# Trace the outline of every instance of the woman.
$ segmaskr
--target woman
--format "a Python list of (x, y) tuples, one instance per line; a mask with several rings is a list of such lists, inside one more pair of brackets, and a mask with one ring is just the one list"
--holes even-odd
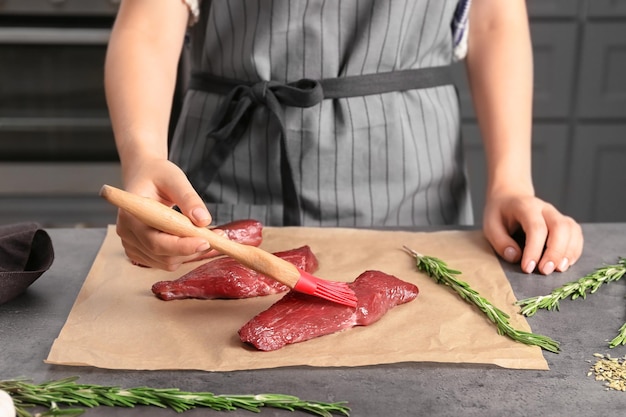
[[(532, 61), (525, 1), (474, 0), (469, 9), (471, 26), (464, 27), (463, 15), (470, 2), (417, 0), (305, 1), (230, 1), (134, 0), (122, 2), (107, 53), (105, 84), (126, 190), (176, 206), (199, 226), (250, 216), (270, 225), (397, 226), (471, 224), (472, 214), (460, 141), (459, 101), (449, 79), (449, 66), (455, 59), (456, 35), (467, 34), (466, 62), (475, 109), (484, 141), (488, 167), (488, 185), (483, 219), (485, 235), (498, 254), (510, 262), (519, 262), (526, 273), (564, 271), (579, 258), (584, 244), (580, 225), (534, 195), (530, 166)], [(117, 230), (131, 261), (174, 271), (181, 263), (200, 257), (210, 248), (201, 239), (173, 237), (142, 225), (126, 213), (119, 212)], [(171, 150), (167, 146), (167, 130), (178, 61), (188, 31), (192, 76)], [(510, 235), (521, 227), (526, 236), (523, 250)]]

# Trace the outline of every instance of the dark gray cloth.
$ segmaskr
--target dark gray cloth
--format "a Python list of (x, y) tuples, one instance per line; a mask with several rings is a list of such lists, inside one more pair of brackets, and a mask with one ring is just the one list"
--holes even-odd
[(19, 295), (45, 272), (52, 265), (54, 258), (54, 252), (50, 236), (36, 223), (20, 223), (0, 226), (0, 304), (10, 301)]
[(279, 123), (280, 129), (282, 197), (283, 205), (283, 226), (297, 226), (301, 224), (300, 201), (293, 178), (293, 170), (287, 154), (286, 140), (288, 136), (285, 126), (283, 106), (306, 108), (320, 104), (326, 98), (337, 98), (358, 97), (423, 88), (430, 88), (453, 84), (453, 77), (449, 66), (425, 68), (315, 80), (302, 79), (288, 84), (282, 84), (275, 81), (265, 81), (253, 83), (247, 81), (227, 79), (202, 73), (193, 74), (189, 84), (191, 90), (225, 94), (226, 98), (219, 109), (215, 112), (206, 135), (216, 141), (214, 146), (205, 146), (203, 158), (187, 174), (196, 189), (205, 189), (210, 185), (223, 163), (231, 155), (247, 126), (251, 114), (262, 105), (269, 111), (273, 121)]
[[(285, 107), (286, 154), (292, 168), (302, 225), (363, 227), (468, 224), (473, 220), (461, 144), (458, 97), (453, 85), (356, 97), (327, 99), (309, 108)], [(189, 48), (193, 72), (252, 82), (273, 81), (284, 84), (303, 79), (319, 80), (450, 65), (454, 61), (451, 25), (457, 1), (407, 0), (367, 0), (351, 2), (269, 0), (265, 1), (202, 1), (199, 22), (191, 28)], [(281, 164), (281, 127), (263, 107), (250, 114), (249, 124), (231, 155), (225, 159), (210, 185), (196, 189), (204, 199), (217, 223), (253, 216), (268, 225), (281, 225), (284, 221)], [(185, 97), (180, 121), (173, 138), (170, 158), (187, 173), (201, 163), (216, 143), (206, 135), (212, 118), (225, 98), (224, 94), (190, 90)]]

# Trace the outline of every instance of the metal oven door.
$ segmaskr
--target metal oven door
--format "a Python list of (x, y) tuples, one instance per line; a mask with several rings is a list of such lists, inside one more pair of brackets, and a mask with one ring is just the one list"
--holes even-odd
[(99, 187), (104, 183), (119, 184), (119, 166), (104, 94), (103, 81), (104, 60), (114, 13), (91, 15), (86, 10), (79, 14), (63, 13), (62, 9), (36, 14), (10, 11), (0, 7), (0, 223), (19, 221), (37, 221), (47, 226), (84, 225), (103, 225), (115, 221), (115, 211), (97, 197)]
[(103, 76), (104, 58), (110, 30), (102, 28), (77, 29), (73, 28), (5, 28), (0, 28), (0, 120), (0, 159), (7, 161), (108, 161), (117, 159), (103, 90)]

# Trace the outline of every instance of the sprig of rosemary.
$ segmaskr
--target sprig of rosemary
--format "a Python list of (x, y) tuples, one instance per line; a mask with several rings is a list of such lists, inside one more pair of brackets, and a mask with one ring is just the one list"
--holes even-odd
[(616, 347), (620, 345), (626, 345), (626, 323), (624, 323), (620, 328), (616, 337), (609, 342), (609, 347), (612, 348)]
[[(580, 297), (586, 298), (587, 294), (593, 294), (604, 284), (617, 281), (623, 277), (626, 273), (626, 258), (620, 257), (617, 264), (606, 265), (597, 269), (581, 278), (574, 281), (568, 282), (557, 288), (556, 288), (546, 295), (532, 297), (520, 300), (515, 303), (521, 307), (520, 313), (526, 316), (532, 316), (540, 309), (555, 310), (559, 310), (559, 301), (569, 297), (573, 300)], [(617, 336), (609, 342), (609, 347), (613, 348), (617, 346), (626, 344), (626, 322), (619, 330)]]
[[(170, 408), (179, 413), (198, 407), (204, 407), (219, 411), (229, 411), (240, 409), (257, 412), (263, 407), (277, 408), (292, 411), (298, 410), (325, 417), (330, 417), (334, 414), (349, 416), (350, 409), (345, 402), (327, 402), (305, 401), (295, 396), (280, 394), (236, 395), (218, 395), (208, 392), (185, 392), (173, 387), (164, 389), (140, 387), (126, 389), (115, 386), (106, 386), (76, 383), (78, 376), (36, 384), (23, 380), (12, 380), (0, 381), (0, 389), (9, 393), (12, 397), (19, 417), (34, 417), (26, 409), (38, 406), (48, 407), (48, 411), (35, 415), (40, 416), (78, 416), (84, 413), (84, 409), (75, 407), (86, 407), (91, 408), (100, 406), (119, 407), (133, 407), (137, 405), (153, 406), (161, 408)], [(59, 408), (60, 404), (75, 408)]]
[(618, 264), (608, 265), (598, 268), (593, 272), (575, 281), (569, 282), (553, 290), (550, 294), (523, 299), (516, 302), (521, 308), (520, 313), (528, 317), (534, 315), (538, 309), (559, 310), (559, 301), (569, 297), (573, 300), (579, 297), (586, 298), (587, 294), (595, 293), (601, 285), (618, 280), (626, 273), (626, 258), (620, 257)]
[(437, 283), (446, 285), (453, 289), (463, 300), (473, 304), (484, 313), (490, 321), (496, 325), (498, 334), (505, 335), (514, 340), (529, 345), (538, 346), (545, 350), (556, 353), (559, 353), (559, 342), (545, 336), (514, 329), (511, 325), (509, 321), (510, 316), (496, 307), (474, 290), (467, 283), (455, 278), (462, 272), (449, 268), (445, 262), (438, 258), (424, 255), (417, 252), (405, 246), (402, 246), (408, 253), (415, 257), (417, 268), (433, 278)]

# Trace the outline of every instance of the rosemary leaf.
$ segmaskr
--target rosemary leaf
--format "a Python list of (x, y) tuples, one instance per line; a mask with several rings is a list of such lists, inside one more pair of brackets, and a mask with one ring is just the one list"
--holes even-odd
[(538, 309), (559, 310), (559, 301), (569, 297), (573, 300), (579, 297), (585, 298), (587, 294), (595, 293), (601, 285), (618, 280), (626, 273), (626, 258), (620, 257), (618, 264), (608, 265), (598, 268), (593, 272), (575, 281), (568, 282), (553, 290), (550, 294), (546, 295), (532, 297), (517, 301), (517, 305), (521, 306), (520, 313), (526, 316), (531, 316), (535, 314)]
[(423, 255), (405, 246), (404, 249), (416, 259), (416, 265), (419, 270), (424, 272), (440, 284), (446, 285), (453, 289), (462, 299), (474, 305), (486, 315), (490, 321), (496, 325), (498, 334), (506, 336), (518, 342), (529, 345), (538, 346), (545, 350), (556, 353), (559, 353), (559, 342), (545, 336), (514, 329), (509, 322), (509, 316), (504, 312), (496, 307), (469, 286), (469, 284), (456, 278), (461, 272), (448, 267), (446, 263), (440, 259), (434, 257)]
[[(237, 395), (218, 395), (208, 392), (187, 392), (174, 388), (161, 389), (142, 387), (124, 389), (119, 387), (77, 383), (78, 376), (36, 384), (25, 380), (8, 380), (0, 381), (0, 389), (9, 393), (14, 401), (18, 417), (34, 417), (26, 409), (38, 406), (47, 407), (48, 410), (35, 416), (78, 416), (84, 413), (84, 409), (76, 407), (86, 407), (91, 408), (100, 406), (119, 407), (132, 407), (139, 405), (169, 408), (179, 413), (198, 407), (204, 407), (219, 411), (229, 411), (240, 409), (257, 412), (263, 407), (279, 408), (291, 411), (299, 410), (323, 417), (330, 417), (336, 414), (348, 416), (350, 411), (345, 402), (328, 402), (304, 401), (295, 396), (279, 394)], [(62, 409), (58, 405), (64, 405), (71, 407)]]
[(612, 348), (616, 347), (620, 345), (626, 345), (626, 323), (624, 323), (619, 330), (618, 335), (613, 339), (609, 342), (609, 347)]

